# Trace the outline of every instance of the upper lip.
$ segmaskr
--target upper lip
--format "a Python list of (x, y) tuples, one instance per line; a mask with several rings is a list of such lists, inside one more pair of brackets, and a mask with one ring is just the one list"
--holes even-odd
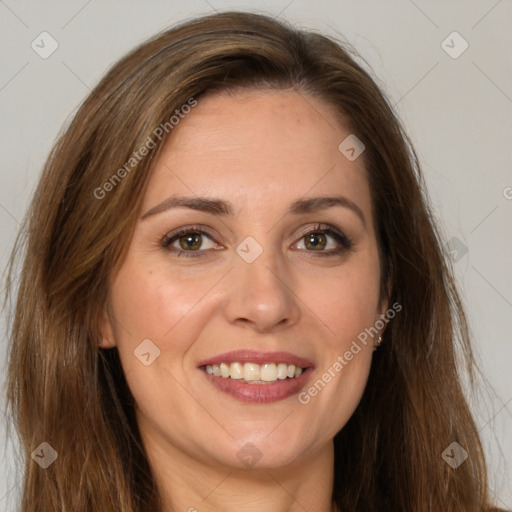
[(311, 361), (288, 352), (264, 352), (248, 349), (240, 349), (242, 350), (231, 351), (203, 360), (198, 363), (198, 367), (223, 363), (243, 362), (264, 363), (283, 363), (292, 364), (298, 367), (306, 368), (314, 366)]

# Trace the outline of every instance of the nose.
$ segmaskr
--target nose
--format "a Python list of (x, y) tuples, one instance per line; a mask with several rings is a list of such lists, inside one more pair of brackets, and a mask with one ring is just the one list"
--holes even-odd
[(278, 260), (274, 250), (265, 249), (261, 255), (252, 263), (248, 263), (238, 256), (235, 257), (235, 267), (230, 274), (230, 284), (225, 305), (225, 316), (230, 323), (242, 326), (248, 326), (259, 333), (274, 332), (279, 329), (288, 328), (297, 323), (300, 317), (300, 300), (293, 290), (290, 275), (285, 269), (282, 260)]

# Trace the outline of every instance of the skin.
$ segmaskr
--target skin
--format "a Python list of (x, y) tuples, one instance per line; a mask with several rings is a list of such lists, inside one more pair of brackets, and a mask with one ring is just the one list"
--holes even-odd
[[(221, 198), (232, 203), (236, 215), (216, 215), (179, 206), (139, 220), (125, 259), (110, 279), (109, 294), (103, 325), (103, 348), (117, 347), (129, 386), (134, 396), (140, 431), (168, 511), (331, 511), (333, 467), (333, 438), (353, 414), (367, 382), (375, 340), (371, 339), (308, 404), (301, 404), (295, 395), (272, 404), (243, 403), (211, 386), (197, 365), (202, 360), (237, 348), (290, 352), (313, 361), (315, 368), (308, 387), (342, 356), (361, 332), (373, 325), (388, 306), (379, 296), (380, 271), (369, 186), (361, 157), (351, 163), (337, 148), (350, 133), (337, 120), (330, 105), (294, 91), (246, 91), (214, 93), (200, 98), (195, 109), (174, 128), (152, 172), (140, 216), (174, 194)], [(160, 245), (166, 234), (193, 223), (209, 227), (208, 234), (198, 238), (201, 254), (198, 258), (179, 257)], [(334, 206), (322, 211), (297, 215), (287, 213), (291, 203), (299, 198), (342, 195), (360, 207), (366, 223), (350, 208)], [(318, 256), (340, 245), (330, 234), (319, 241), (322, 249), (313, 250), (304, 235), (318, 223), (329, 223), (353, 240), (353, 248), (331, 256)], [(247, 236), (253, 237), (264, 251), (253, 263), (246, 263), (235, 250)], [(141, 363), (133, 352), (144, 339), (151, 339), (161, 353), (148, 367)], [(254, 443), (262, 458), (250, 469), (236, 455), (246, 443)], [(175, 239), (172, 246), (180, 248), (180, 239)]]

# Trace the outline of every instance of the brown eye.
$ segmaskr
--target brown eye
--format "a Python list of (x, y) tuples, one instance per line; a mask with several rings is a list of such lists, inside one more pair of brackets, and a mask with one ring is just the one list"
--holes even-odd
[[(295, 244), (299, 250), (305, 249), (306, 252), (316, 252), (315, 256), (333, 256), (338, 255), (353, 248), (353, 243), (344, 233), (333, 227), (328, 225), (324, 226), (318, 225), (303, 234), (301, 240)], [(300, 247), (302, 243), (305, 247)]]
[(305, 241), (306, 248), (316, 250), (320, 250), (324, 249), (327, 244), (327, 239), (323, 233), (310, 233), (304, 237)]
[(204, 255), (210, 249), (219, 249), (212, 236), (207, 233), (199, 226), (189, 226), (167, 234), (161, 241), (161, 246), (169, 252), (174, 253), (178, 256), (188, 256), (192, 257)]
[(202, 235), (198, 233), (192, 233), (180, 236), (178, 239), (180, 246), (184, 250), (196, 250), (200, 248), (202, 244), (202, 238), (201, 240)]

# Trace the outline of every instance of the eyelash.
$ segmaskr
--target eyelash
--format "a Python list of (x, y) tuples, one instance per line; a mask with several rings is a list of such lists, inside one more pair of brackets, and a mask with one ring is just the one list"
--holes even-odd
[[(352, 241), (343, 233), (334, 227), (327, 224), (317, 224), (300, 235), (299, 240), (311, 234), (315, 234), (330, 235), (341, 246), (336, 249), (328, 251), (320, 251), (304, 250), (307, 252), (314, 252), (314, 256), (325, 257), (336, 256), (346, 251), (350, 251), (354, 245)], [(190, 234), (194, 234), (205, 235), (214, 242), (213, 237), (208, 231), (205, 231), (205, 227), (200, 225), (191, 225), (165, 235), (161, 241), (161, 246), (168, 251), (176, 254), (176, 257), (185, 257), (190, 258), (201, 257), (206, 250), (189, 251), (170, 247), (173, 242), (183, 236)]]

